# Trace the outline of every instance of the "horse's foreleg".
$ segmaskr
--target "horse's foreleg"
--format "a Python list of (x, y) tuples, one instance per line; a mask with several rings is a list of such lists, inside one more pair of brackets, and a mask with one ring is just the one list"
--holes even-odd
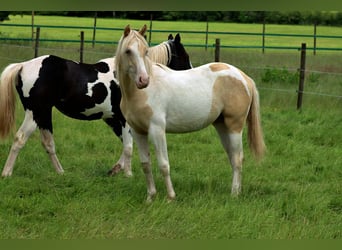
[(143, 135), (136, 133), (132, 130), (133, 136), (134, 139), (137, 145), (140, 159), (142, 166), (143, 171), (145, 175), (147, 186), (147, 202), (151, 202), (155, 196), (156, 194), (156, 190), (152, 172), (151, 167), (150, 155), (147, 135)]
[(55, 145), (52, 133), (48, 130), (44, 129), (40, 129), (41, 136), (41, 140), (42, 144), (46, 150), (49, 156), (51, 161), (57, 172), (57, 173), (62, 174), (64, 173), (64, 171), (57, 157), (55, 150)]
[(122, 131), (123, 149), (123, 154), (122, 152), (123, 158), (124, 172), (127, 177), (128, 177), (132, 176), (131, 163), (133, 147), (133, 140), (132, 135), (130, 131), (130, 128), (127, 122), (125, 123), (125, 127), (122, 127)]
[(167, 190), (168, 195), (168, 199), (171, 200), (175, 199), (176, 194), (175, 193), (171, 179), (170, 174), (170, 168), (168, 156), (167, 145), (165, 130), (163, 128), (151, 125), (150, 130), (149, 132), (155, 146), (156, 154), (160, 171), (164, 178), (165, 183)]
[(231, 193), (234, 197), (241, 193), (241, 177), (242, 169), (243, 155), (242, 132), (238, 133), (228, 133), (226, 127), (222, 124), (215, 124), (215, 127), (220, 137), (223, 146), (229, 158), (232, 167), (233, 175)]
[(14, 141), (11, 147), (11, 149), (4, 167), (2, 173), (2, 177), (7, 177), (12, 175), (14, 165), (17, 157), (20, 151), (24, 146), (32, 133), (37, 128), (37, 124), (34, 122), (32, 112), (30, 111), (26, 111), (24, 120), (21, 126), (17, 132), (16, 133)]

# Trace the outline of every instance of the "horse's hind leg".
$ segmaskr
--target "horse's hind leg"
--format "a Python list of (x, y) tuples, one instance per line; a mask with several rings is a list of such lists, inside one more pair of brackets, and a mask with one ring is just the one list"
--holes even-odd
[(119, 159), (113, 166), (111, 170), (108, 171), (108, 175), (114, 175), (121, 171), (122, 170), (124, 170), (124, 172), (127, 177), (132, 177), (131, 163), (133, 147), (133, 141), (129, 126), (127, 122), (124, 123), (124, 126), (122, 126), (120, 121), (119, 118), (114, 118), (112, 119), (106, 119), (105, 122), (111, 127), (114, 132), (120, 139), (123, 144), (123, 150)]
[(242, 132), (232, 133), (234, 132), (229, 132), (223, 123), (214, 124), (214, 125), (220, 137), (223, 146), (225, 150), (228, 155), (232, 168), (233, 172), (233, 176), (231, 192), (232, 195), (235, 196), (239, 195), (241, 191), (241, 177), (243, 157)]
[(7, 177), (12, 175), (13, 169), (15, 162), (20, 150), (22, 149), (27, 141), (27, 140), (37, 127), (37, 125), (33, 119), (33, 115), (31, 111), (27, 110), (25, 114), (25, 117), (23, 122), (21, 126), (17, 132), (8, 157), (2, 172), (2, 177)]
[(42, 144), (46, 150), (49, 156), (51, 161), (57, 172), (57, 173), (62, 174), (64, 173), (64, 171), (57, 157), (55, 150), (55, 145), (52, 133), (49, 130), (45, 129), (40, 129), (41, 139)]

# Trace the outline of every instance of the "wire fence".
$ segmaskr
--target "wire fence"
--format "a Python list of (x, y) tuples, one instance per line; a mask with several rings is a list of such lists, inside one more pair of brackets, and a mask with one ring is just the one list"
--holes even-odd
[[(297, 50), (301, 47), (288, 45), (284, 46), (275, 45), (269, 42), (268, 38), (272, 39), (276, 37), (289, 39), (302, 38), (310, 39), (312, 42), (312, 46), (308, 46), (306, 50), (312, 50), (315, 55), (317, 51), (342, 51), (342, 35), (322, 35), (317, 33), (317, 26), (315, 23), (312, 34), (280, 33), (276, 33), (266, 32), (266, 23), (262, 24), (262, 32), (242, 32), (220, 31), (210, 31), (207, 24), (206, 30), (169, 30), (153, 29), (152, 20), (151, 21), (148, 33), (148, 41), (151, 46), (158, 44), (152, 41), (153, 34), (162, 33), (179, 33), (203, 37), (204, 43), (184, 43), (185, 46), (189, 47), (208, 48), (215, 47), (215, 44), (213, 44), (208, 41), (208, 37), (211, 36), (229, 37), (231, 39), (225, 39), (226, 41), (230, 41), (237, 37), (241, 37), (243, 41), (244, 38), (255, 37), (258, 42), (254, 41), (253, 43), (259, 43), (257, 44), (221, 44), (221, 48), (242, 49), (260, 49), (264, 53), (266, 49), (281, 50)], [(9, 27), (14, 29), (19, 28), (24, 28), (31, 31), (31, 36), (25, 37), (20, 37), (0, 36), (0, 41), (24, 41), (28, 42), (34, 40), (35, 29), (39, 28), (42, 29), (56, 30), (57, 33), (66, 30), (85, 31), (83, 30), (93, 31), (92, 39), (85, 39), (84, 43), (93, 45), (98, 44), (109, 44), (116, 45), (118, 40), (119, 39), (109, 40), (99, 40), (96, 37), (96, 31), (103, 31), (110, 32), (114, 34), (121, 34), (123, 28), (111, 27), (99, 27), (95, 25), (95, 21), (94, 26), (54, 25), (21, 24), (4, 23), (0, 23), (0, 27)], [(80, 41), (76, 39), (62, 39), (41, 37), (39, 41), (44, 42), (71, 43), (79, 43)], [(335, 47), (329, 47), (319, 44), (318, 40), (323, 40), (332, 40), (341, 42), (341, 46)], [(329, 42), (324, 44), (329, 44)]]
[[(15, 62), (19, 62), (27, 60), (32, 58), (32, 51), (34, 50), (34, 46), (30, 45), (25, 45), (11, 44), (1, 43), (0, 48), (3, 51), (25, 51), (28, 56), (23, 56), (23, 53), (17, 53), (15, 58), (11, 53), (6, 55), (3, 53), (0, 54), (0, 58), (1, 66), (4, 67), (8, 64)], [(296, 95), (301, 94), (322, 97), (335, 98), (342, 101), (342, 93), (330, 93), (311, 91), (306, 90), (301, 92), (294, 84), (291, 88), (284, 88), (264, 86), (262, 84), (257, 87), (261, 91), (284, 93)], [(47, 53), (44, 54), (67, 54), (69, 59), (73, 54), (76, 58), (80, 50), (76, 47), (52, 47), (48, 46), (46, 47), (40, 47), (40, 51), (41, 50)], [(100, 49), (85, 49), (84, 54), (94, 54), (97, 58), (101, 59), (114, 56), (112, 52), (106, 52)], [(342, 80), (342, 72), (323, 71), (315, 70), (305, 69), (305, 73), (308, 74), (312, 73), (316, 74), (334, 76)], [(245, 66), (244, 69), (250, 71), (257, 71), (262, 72), (266, 70), (270, 70), (275, 69), (274, 67), (268, 66), (253, 67)], [(280, 70), (284, 70), (292, 72), (297, 72), (301, 69), (295, 67), (291, 68), (276, 68), (276, 69)], [(338, 83), (342, 85), (342, 81)]]

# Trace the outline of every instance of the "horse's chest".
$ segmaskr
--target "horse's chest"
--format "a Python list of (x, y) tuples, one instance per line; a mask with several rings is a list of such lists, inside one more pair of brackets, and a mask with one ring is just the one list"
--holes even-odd
[(122, 100), (120, 107), (123, 114), (126, 120), (131, 127), (138, 133), (143, 134), (147, 134), (148, 132), (149, 127), (153, 112), (150, 106), (145, 103), (143, 103), (137, 102), (141, 104), (137, 106), (137, 103), (133, 101), (129, 101), (129, 102)]

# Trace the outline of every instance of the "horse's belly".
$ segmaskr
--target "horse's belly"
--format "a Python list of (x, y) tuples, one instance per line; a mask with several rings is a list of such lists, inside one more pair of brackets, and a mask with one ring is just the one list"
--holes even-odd
[(199, 121), (194, 120), (193, 122), (189, 122), (185, 123), (183, 122), (181, 123), (177, 121), (174, 122), (172, 121), (167, 122), (166, 127), (166, 132), (169, 133), (184, 133), (191, 132), (203, 129), (211, 124), (210, 122), (203, 122), (202, 120), (198, 122)]
[(173, 133), (182, 133), (196, 131), (204, 128), (210, 125), (216, 120), (220, 113), (220, 111), (212, 108), (211, 102), (207, 101), (202, 101), (204, 102), (196, 103), (184, 104), (177, 108), (173, 109), (169, 109), (166, 115), (166, 132)]
[(113, 116), (112, 108), (110, 104), (106, 102), (99, 104), (91, 103), (73, 102), (65, 102), (61, 101), (55, 105), (58, 110), (64, 114), (70, 117), (81, 120), (93, 120), (109, 118)]

